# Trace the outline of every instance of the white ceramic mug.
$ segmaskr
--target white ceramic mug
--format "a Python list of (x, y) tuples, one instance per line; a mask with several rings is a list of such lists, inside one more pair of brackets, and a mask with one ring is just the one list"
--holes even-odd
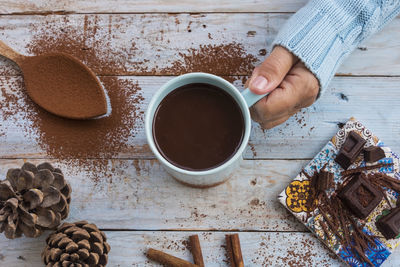
[[(233, 170), (238, 167), (242, 159), (242, 155), (247, 145), (249, 139), (251, 128), (251, 120), (249, 108), (251, 106), (266, 95), (259, 95), (253, 94), (248, 88), (241, 93), (229, 82), (222, 78), (211, 74), (203, 73), (190, 73), (179, 76), (169, 81), (160, 88), (152, 98), (147, 109), (145, 120), (145, 130), (148, 143), (153, 153), (169, 174), (179, 181), (189, 186), (203, 188), (215, 186), (224, 182), (229, 179)], [(226, 162), (214, 168), (201, 171), (192, 171), (179, 168), (168, 161), (161, 155), (156, 146), (153, 135), (153, 118), (158, 106), (161, 102), (169, 93), (178, 88), (191, 83), (202, 83), (214, 85), (232, 96), (236, 101), (242, 112), (244, 121), (244, 134), (242, 142), (234, 155)]]

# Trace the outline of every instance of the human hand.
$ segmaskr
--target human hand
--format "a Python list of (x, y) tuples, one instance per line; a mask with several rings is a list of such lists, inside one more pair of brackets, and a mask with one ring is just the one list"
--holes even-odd
[(262, 64), (254, 69), (251, 77), (246, 84), (253, 93), (258, 94), (264, 94), (270, 91), (270, 94), (259, 101), (251, 107), (250, 111), (253, 120), (259, 123), (262, 128), (269, 129), (281, 124), (302, 108), (310, 106), (315, 101), (319, 91), (319, 83), (315, 76), (311, 73), (297, 57), (281, 46), (276, 46), (271, 53)]

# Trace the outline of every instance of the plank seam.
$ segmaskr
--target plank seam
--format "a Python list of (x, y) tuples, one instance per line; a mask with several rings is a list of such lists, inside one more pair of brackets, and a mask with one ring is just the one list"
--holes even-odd
[[(125, 161), (132, 160), (158, 160), (154, 157), (137, 157), (121, 158), (115, 157), (117, 158), (72, 158), (67, 160), (121, 160), (127, 160)], [(59, 160), (58, 158), (44, 157), (0, 157), (0, 160), (22, 160), (26, 159), (31, 160)], [(266, 160), (272, 161), (273, 160), (287, 161), (294, 160), (310, 160), (313, 158), (250, 158), (244, 157), (246, 158), (242, 158), (247, 161)]]
[(227, 232), (240, 233), (310, 233), (311, 235), (311, 232), (306, 230), (302, 231), (288, 230), (290, 231), (283, 231), (261, 230), (242, 230), (242, 231), (235, 229), (223, 229), (219, 230), (211, 229), (161, 229), (154, 230), (148, 229), (120, 229), (102, 228), (98, 228), (102, 231), (115, 232), (204, 232), (223, 233)]
[(167, 12), (83, 12), (67, 11), (61, 10), (59, 11), (46, 11), (42, 12), (32, 11), (4, 13), (0, 13), (0, 15), (9, 16), (47, 16), (54, 15), (52, 16), (81, 15), (131, 15), (140, 14), (138, 15), (145, 14), (169, 14), (173, 15), (186, 14), (190, 15), (209, 14), (293, 14), (296, 12), (272, 11), (267, 12), (247, 11), (242, 12), (238, 11), (215, 11), (193, 12), (171, 12), (173, 11)]
[[(177, 74), (162, 74), (158, 75), (150, 74), (96, 74), (97, 77), (173, 77), (180, 76)], [(399, 75), (388, 75), (372, 74), (368, 75), (360, 74), (361, 75), (354, 74), (348, 75), (350, 74), (342, 74), (338, 73), (333, 77), (364, 78), (396, 78), (400, 77), (400, 73)], [(250, 74), (247, 75), (243, 74), (218, 74), (218, 76), (233, 77), (248, 77)], [(0, 75), (0, 78), (22, 77), (22, 75), (18, 74), (14, 74), (16, 75)]]

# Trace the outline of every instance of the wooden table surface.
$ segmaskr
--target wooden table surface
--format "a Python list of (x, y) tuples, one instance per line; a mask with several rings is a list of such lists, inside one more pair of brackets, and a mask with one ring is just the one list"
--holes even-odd
[[(246, 266), (339, 266), (344, 265), (331, 253), (278, 203), (277, 196), (310, 159), (315, 155), (338, 129), (338, 125), (354, 115), (395, 151), (400, 151), (400, 120), (398, 103), (400, 99), (400, 17), (358, 48), (340, 68), (325, 94), (312, 106), (303, 110), (282, 125), (266, 132), (254, 124), (244, 163), (229, 181), (217, 187), (203, 190), (188, 188), (178, 183), (166, 174), (147, 147), (142, 122), (137, 123), (134, 130), (138, 133), (127, 141), (135, 148), (110, 159), (106, 166), (113, 175), (92, 180), (90, 171), (78, 171), (49, 157), (35, 142), (24, 134), (22, 129), (12, 125), (13, 121), (0, 121), (0, 127), (7, 130), (0, 138), (0, 177), (4, 177), (7, 169), (21, 165), (25, 159), (37, 163), (47, 159), (63, 168), (73, 188), (71, 210), (67, 221), (86, 219), (95, 223), (106, 232), (112, 249), (109, 256), (109, 266), (157, 266), (144, 257), (144, 251), (151, 246), (191, 261), (191, 254), (186, 248), (186, 241), (191, 234), (199, 234), (207, 266), (227, 266), (224, 249), (224, 235), (229, 232), (239, 232)], [(107, 56), (119, 63), (108, 68), (100, 62), (86, 62), (103, 80), (107, 76), (138, 83), (143, 99), (137, 106), (140, 111), (144, 111), (152, 95), (164, 83), (184, 70), (196, 71), (203, 70), (200, 66), (181, 59), (183, 55), (194, 54), (202, 47), (222, 47), (233, 44), (242, 49), (242, 54), (252, 59), (251, 65), (261, 62), (279, 28), (307, 0), (186, 0), (178, 1), (144, 0), (50, 1), (0, 0), (0, 38), (21, 53), (30, 54), (29, 45), (41, 25), (72, 28), (78, 32), (88, 31), (87, 22), (97, 24), (97, 32), (90, 41), (107, 40), (111, 53)], [(0, 238), (0, 266), (42, 266), (40, 254), (44, 246), (46, 234), (36, 239), (23, 238), (8, 241), (2, 234)], [(21, 77), (18, 68), (8, 60), (0, 57), (0, 88), (6, 91), (21, 90)], [(227, 77), (241, 90), (251, 67), (230, 69), (221, 67), (217, 61), (208, 71)], [(399, 249), (383, 266), (400, 266), (400, 253)], [(170, 68), (177, 60), (185, 68), (181, 69)], [(136, 45), (135, 56), (127, 48)], [(5, 101), (0, 92), (0, 101)]]

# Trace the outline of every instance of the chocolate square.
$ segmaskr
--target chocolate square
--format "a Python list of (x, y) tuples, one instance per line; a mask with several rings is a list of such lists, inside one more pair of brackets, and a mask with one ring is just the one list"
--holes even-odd
[(338, 196), (352, 213), (359, 218), (363, 219), (367, 217), (381, 201), (383, 197), (382, 192), (376, 188), (367, 180), (363, 178), (363, 174), (359, 174), (352, 178), (348, 183), (341, 191)]
[(382, 217), (376, 222), (376, 226), (386, 239), (392, 239), (399, 235), (400, 231), (400, 208), (398, 207), (396, 208), (391, 210), (390, 213)]
[(366, 140), (364, 139), (358, 134), (354, 131), (350, 131), (348, 135), (337, 156), (336, 156), (335, 160), (343, 169), (347, 169), (357, 158), (361, 152), (366, 142)]
[(334, 175), (332, 172), (324, 171), (320, 171), (317, 178), (316, 187), (317, 191), (324, 191), (332, 187), (333, 185), (333, 181)]
[(367, 162), (375, 162), (383, 158), (385, 158), (385, 153), (382, 148), (381, 148), (377, 146), (369, 146), (371, 147), (364, 148), (364, 160)]

